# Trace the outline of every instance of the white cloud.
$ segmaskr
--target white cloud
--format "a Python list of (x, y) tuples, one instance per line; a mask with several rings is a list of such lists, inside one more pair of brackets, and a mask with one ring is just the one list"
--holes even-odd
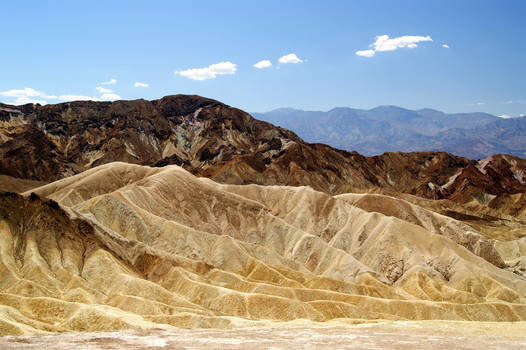
[(201, 80), (212, 79), (216, 77), (210, 70), (209, 67), (205, 67), (207, 68), (196, 68), (179, 71), (174, 72), (174, 74), (178, 74), (189, 79), (203, 81)]
[(272, 65), (271, 61), (269, 60), (262, 60), (253, 65), (254, 67), (259, 69), (271, 67)]
[(356, 55), (364, 57), (368, 57), (369, 58), (374, 56), (375, 52), (374, 50), (370, 49), (368, 50), (360, 50), (355, 52)]
[(303, 61), (303, 60), (297, 57), (296, 54), (292, 53), (290, 53), (279, 58), (278, 61), (283, 64), (293, 64), (302, 63)]
[(390, 39), (388, 35), (382, 35), (377, 37), (375, 43), (373, 44), (375, 51), (391, 51), (395, 50), (399, 48), (416, 48), (418, 42), (427, 41), (432, 41), (431, 36), (403, 36)]
[(106, 93), (113, 93), (113, 90), (98, 86), (97, 88), (96, 86), (96, 90), (98, 90), (101, 94)]
[(110, 79), (110, 80), (106, 82), (102, 82), (101, 85), (112, 85), (117, 83), (117, 80), (113, 78)]
[(0, 96), (4, 96), (12, 100), (7, 102), (8, 103), (19, 105), (30, 103), (38, 103), (43, 105), (48, 103), (47, 99), (52, 99), (64, 102), (75, 101), (81, 101), (90, 100), (94, 101), (105, 100), (117, 100), (122, 98), (119, 95), (115, 94), (113, 90), (99, 86), (95, 88), (103, 95), (99, 98), (92, 96), (69, 94), (61, 94), (60, 96), (48, 95), (32, 88), (14, 89), (8, 91), (0, 92)]
[[(114, 92), (114, 90), (98, 86), (97, 85), (96, 90), (103, 95), (98, 99), (94, 98), (91, 98), (91, 99), (103, 101), (110, 101), (119, 100), (122, 98)], [(115, 84), (116, 80), (112, 78), (109, 82), (103, 83), (100, 84), (107, 84), (105, 85), (111, 84)]]
[(120, 100), (121, 98), (120, 96), (114, 93), (104, 93), (100, 98), (100, 100), (105, 101), (109, 101)]
[(376, 52), (387, 51), (392, 51), (396, 50), (400, 48), (416, 48), (418, 42), (432, 41), (432, 38), (429, 36), (411, 36), (409, 35), (391, 38), (387, 35), (381, 35), (376, 37), (376, 41), (368, 46), (373, 49), (365, 50), (360, 50), (355, 52), (355, 54), (360, 56), (367, 57), (373, 57)]
[(509, 119), (514, 117), (507, 115), (501, 115), (497, 117), (500, 117), (498, 118)]
[(526, 114), (520, 114), (519, 118), (520, 117), (526, 117)]
[(44, 105), (48, 103), (46, 100), (39, 99), (35, 99), (24, 96), (20, 96), (22, 97), (17, 97), (12, 103), (15, 105), (22, 105), (30, 103), (35, 104), (39, 104)]
[(450, 47), (450, 46), (446, 44), (444, 44), (440, 45), (444, 48), (449, 49)]
[(37, 97), (52, 98), (56, 98), (56, 96), (51, 95), (47, 95), (44, 93), (36, 90), (32, 88), (25, 88), (23, 89), (13, 89), (8, 91), (2, 92), (0, 92), (0, 96), (1, 95), (8, 97)]
[(227, 61), (228, 62), (222, 62), (215, 64), (210, 65), (209, 68), (213, 73), (217, 75), (230, 74), (234, 74), (237, 70), (236, 66), (237, 65), (232, 63)]
[(179, 71), (174, 72), (174, 74), (183, 76), (189, 79), (202, 81), (203, 80), (216, 78), (218, 74), (219, 75), (233, 74), (237, 71), (236, 64), (227, 61), (210, 65), (210, 66), (202, 68), (195, 68)]
[(486, 105), (486, 102), (477, 102), (469, 104), (471, 106), (479, 106)]
[(53, 95), (48, 95), (40, 91), (36, 90), (32, 88), (25, 88), (23, 89), (14, 89), (2, 92), (0, 92), (0, 96), (4, 96), (15, 100), (8, 102), (13, 104), (20, 105), (30, 103), (48, 104), (48, 102), (44, 99), (55, 99), (58, 97)]
[(140, 82), (135, 82), (134, 85), (134, 87), (149, 87), (149, 84)]
[(57, 98), (61, 101), (84, 101), (89, 100), (96, 101), (98, 100), (96, 97), (80, 95), (62, 94), (64, 95), (61, 95)]

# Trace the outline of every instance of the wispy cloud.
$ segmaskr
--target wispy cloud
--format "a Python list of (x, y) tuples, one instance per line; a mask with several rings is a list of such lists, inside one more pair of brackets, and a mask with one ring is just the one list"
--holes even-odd
[(395, 50), (399, 48), (417, 48), (417, 43), (427, 41), (432, 41), (432, 38), (429, 36), (403, 36), (390, 39), (388, 35), (382, 35), (378, 36), (376, 42), (373, 44), (375, 51), (391, 51)]
[[(92, 98), (90, 99), (104, 101), (110, 101), (119, 100), (122, 98), (117, 94), (116, 94), (114, 90), (100, 86), (97, 86), (96, 89), (101, 94), (100, 98)], [(111, 81), (101, 83), (101, 85), (112, 85), (116, 83), (117, 81), (113, 78), (109, 80)], [(83, 96), (86, 97), (88, 96)]]
[(13, 101), (8, 102), (15, 105), (22, 105), (31, 103), (34, 104), (39, 104), (44, 105), (48, 103), (46, 100), (36, 98), (32, 98), (24, 96), (19, 96), (21, 97), (18, 97)]
[(57, 98), (61, 101), (86, 101), (84, 100), (98, 101), (97, 97), (92, 96), (78, 95), (66, 94), (62, 94), (64, 95), (61, 95)]
[(237, 70), (237, 65), (227, 61), (210, 65), (210, 66), (202, 68), (195, 68), (179, 71), (174, 72), (174, 74), (183, 76), (189, 79), (196, 80), (200, 81), (209, 79), (213, 79), (220, 75), (235, 74)]
[(66, 102), (75, 101), (84, 101), (89, 100), (94, 101), (98, 101), (97, 97), (81, 95), (64, 94), (59, 96), (58, 95), (58, 100)]
[(120, 96), (114, 93), (104, 93), (106, 94), (102, 94), (102, 96), (100, 98), (101, 101), (111, 101), (120, 100), (121, 98)]
[(111, 93), (114, 91), (110, 89), (109, 89), (99, 86), (95, 88), (97, 89), (96, 90), (100, 92), (101, 93)]
[(476, 103), (471, 103), (468, 105), (473, 106), (479, 106), (486, 105), (486, 102), (474, 102)]
[(119, 95), (115, 94), (113, 90), (98, 86), (97, 85), (96, 90), (103, 95), (99, 98), (92, 96), (73, 94), (61, 94), (58, 96), (54, 95), (50, 95), (32, 88), (16, 89), (0, 92), (0, 96), (4, 96), (8, 99), (7, 103), (19, 105), (30, 103), (38, 103), (43, 105), (48, 103), (48, 100), (55, 100), (60, 102), (81, 101), (89, 100), (94, 101), (104, 100), (103, 101), (122, 99)]
[(2, 92), (0, 92), (0, 95), (7, 97), (12, 101), (8, 102), (13, 104), (20, 105), (30, 103), (34, 103), (45, 104), (49, 103), (45, 99), (55, 99), (58, 97), (53, 95), (49, 95), (43, 92), (36, 90), (32, 88), (26, 88), (22, 89), (14, 89)]
[(117, 83), (117, 80), (113, 78), (112, 77), (109, 81), (100, 83), (102, 85), (112, 85)]
[(290, 53), (279, 58), (278, 61), (283, 64), (293, 64), (302, 63), (304, 60), (301, 59), (297, 57), (298, 56), (294, 53)]
[(444, 48), (448, 49), (451, 47), (447, 44), (442, 44), (441, 46)]
[(366, 50), (360, 50), (355, 52), (356, 55), (364, 57), (368, 57), (369, 58), (374, 56), (375, 52), (374, 50), (370, 49)]
[(36, 90), (32, 88), (26, 88), (22, 89), (14, 89), (3, 92), (0, 92), (1, 95), (9, 97), (18, 97), (22, 96), (33, 97), (56, 98), (56, 96), (52, 95), (48, 95), (40, 91)]
[(272, 64), (270, 60), (262, 60), (253, 65), (255, 68), (260, 69), (267, 68), (272, 66)]
[(135, 82), (134, 85), (134, 87), (149, 87), (149, 84), (140, 82)]
[(356, 55), (369, 58), (374, 56), (376, 52), (391, 51), (396, 50), (400, 48), (414, 48), (418, 47), (418, 43), (428, 41), (432, 41), (432, 38), (429, 36), (411, 36), (409, 35), (391, 38), (387, 35), (381, 35), (376, 37), (376, 41), (368, 46), (372, 49), (364, 50), (360, 50), (355, 52)]

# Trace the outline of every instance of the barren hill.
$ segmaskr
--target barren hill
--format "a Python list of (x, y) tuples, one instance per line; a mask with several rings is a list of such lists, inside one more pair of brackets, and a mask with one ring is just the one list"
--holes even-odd
[(417, 204), (387, 195), (353, 194), (334, 196), (305, 187), (220, 184), (209, 179), (196, 177), (179, 166), (149, 167), (123, 163), (109, 163), (45, 185), (25, 194), (3, 193), (0, 200), (0, 334), (15, 334), (48, 331), (86, 331), (128, 328), (213, 327), (229, 327), (302, 318), (315, 321), (324, 321), (342, 318), (359, 319), (518, 321), (526, 319), (526, 278), (509, 270), (508, 260), (512, 244), (525, 248), (517, 238), (495, 237), (498, 243), (511, 245), (501, 248), (483, 231)]

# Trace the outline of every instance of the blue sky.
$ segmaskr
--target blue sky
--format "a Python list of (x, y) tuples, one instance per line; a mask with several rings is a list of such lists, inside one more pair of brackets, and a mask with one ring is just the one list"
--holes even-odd
[[(497, 115), (518, 116), (526, 112), (526, 0), (500, 0), (326, 1), (34, 1), (0, 1), (2, 17), (2, 52), (0, 60), (0, 101), (10, 103), (29, 101), (60, 102), (82, 96), (99, 99), (154, 99), (175, 93), (197, 94), (213, 98), (250, 112), (265, 111), (280, 107), (292, 107), (311, 110), (327, 110), (337, 106), (371, 108), (380, 105), (396, 105), (413, 109), (428, 107), (450, 112), (484, 111)], [(272, 66), (258, 69), (253, 64), (268, 59)], [(135, 82), (149, 85), (135, 87)]]

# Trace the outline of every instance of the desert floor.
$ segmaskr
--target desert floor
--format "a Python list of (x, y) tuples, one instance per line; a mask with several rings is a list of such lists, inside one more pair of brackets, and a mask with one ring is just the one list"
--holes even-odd
[(0, 337), (0, 349), (209, 349), (350, 349), (480, 349), (526, 349), (526, 323), (454, 322), (431, 321), (417, 322), (397, 321), (393, 322), (370, 324), (346, 325), (335, 322), (328, 326), (310, 325), (294, 323), (278, 326), (232, 329), (183, 329), (174, 331), (154, 330), (131, 330), (114, 332), (71, 333)]

